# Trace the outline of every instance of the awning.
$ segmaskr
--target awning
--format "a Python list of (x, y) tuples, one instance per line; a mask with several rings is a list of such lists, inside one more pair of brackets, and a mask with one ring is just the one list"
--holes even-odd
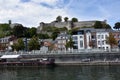
[(20, 58), (20, 55), (4, 55), (0, 57), (2, 59), (9, 59), (16, 58)]

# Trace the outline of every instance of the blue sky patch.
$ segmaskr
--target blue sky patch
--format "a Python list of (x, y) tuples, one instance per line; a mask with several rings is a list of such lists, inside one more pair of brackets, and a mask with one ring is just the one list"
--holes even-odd
[(48, 8), (52, 8), (54, 7), (50, 5), (42, 2), (42, 3), (39, 4), (41, 5)]
[(30, 2), (32, 0), (21, 0), (21, 2)]

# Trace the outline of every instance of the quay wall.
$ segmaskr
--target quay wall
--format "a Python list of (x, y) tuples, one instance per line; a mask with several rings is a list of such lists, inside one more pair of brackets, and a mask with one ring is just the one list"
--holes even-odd
[(55, 64), (60, 65), (118, 65), (119, 64), (120, 66), (120, 53), (119, 52), (115, 53), (117, 52), (114, 52), (110, 53), (88, 53), (74, 54), (44, 54), (38, 55), (40, 54), (36, 55), (38, 54), (34, 55), (33, 54), (29, 55), (21, 55), (25, 58), (54, 58), (55, 60)]
[(33, 54), (19, 54), (23, 57), (21, 58), (38, 58), (36, 59), (43, 58), (54, 58), (55, 60), (55, 64), (60, 65), (120, 65), (120, 52), (108, 52), (110, 53), (106, 52), (102, 53), (100, 52), (94, 53), (90, 52), (92, 53), (86, 53), (82, 52), (84, 53), (71, 53), (67, 54), (59, 53), (60, 54), (56, 53), (52, 54), (52, 53), (35, 54), (31, 53)]

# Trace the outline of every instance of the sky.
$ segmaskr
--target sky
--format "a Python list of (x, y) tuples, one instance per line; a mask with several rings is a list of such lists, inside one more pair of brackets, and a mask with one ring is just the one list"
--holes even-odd
[(120, 9), (119, 11), (120, 5), (120, 0), (0, 0), (0, 23), (8, 23), (8, 20), (12, 20), (12, 23), (18, 23), (22, 24), (27, 27), (38, 27), (40, 22), (50, 23), (51, 22), (55, 20), (58, 15), (62, 16), (62, 18), (67, 17), (68, 17), (70, 21), (72, 17), (78, 18), (79, 21), (99, 20), (102, 21), (107, 20), (107, 23), (111, 25), (113, 27), (116, 22), (120, 22)]

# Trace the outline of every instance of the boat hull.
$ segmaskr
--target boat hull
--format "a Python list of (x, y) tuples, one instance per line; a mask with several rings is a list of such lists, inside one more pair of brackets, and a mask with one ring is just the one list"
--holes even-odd
[(43, 63), (41, 62), (2, 62), (4, 63), (0, 63), (0, 67), (42, 67), (45, 66), (43, 67), (52, 66), (56, 65), (52, 62)]

